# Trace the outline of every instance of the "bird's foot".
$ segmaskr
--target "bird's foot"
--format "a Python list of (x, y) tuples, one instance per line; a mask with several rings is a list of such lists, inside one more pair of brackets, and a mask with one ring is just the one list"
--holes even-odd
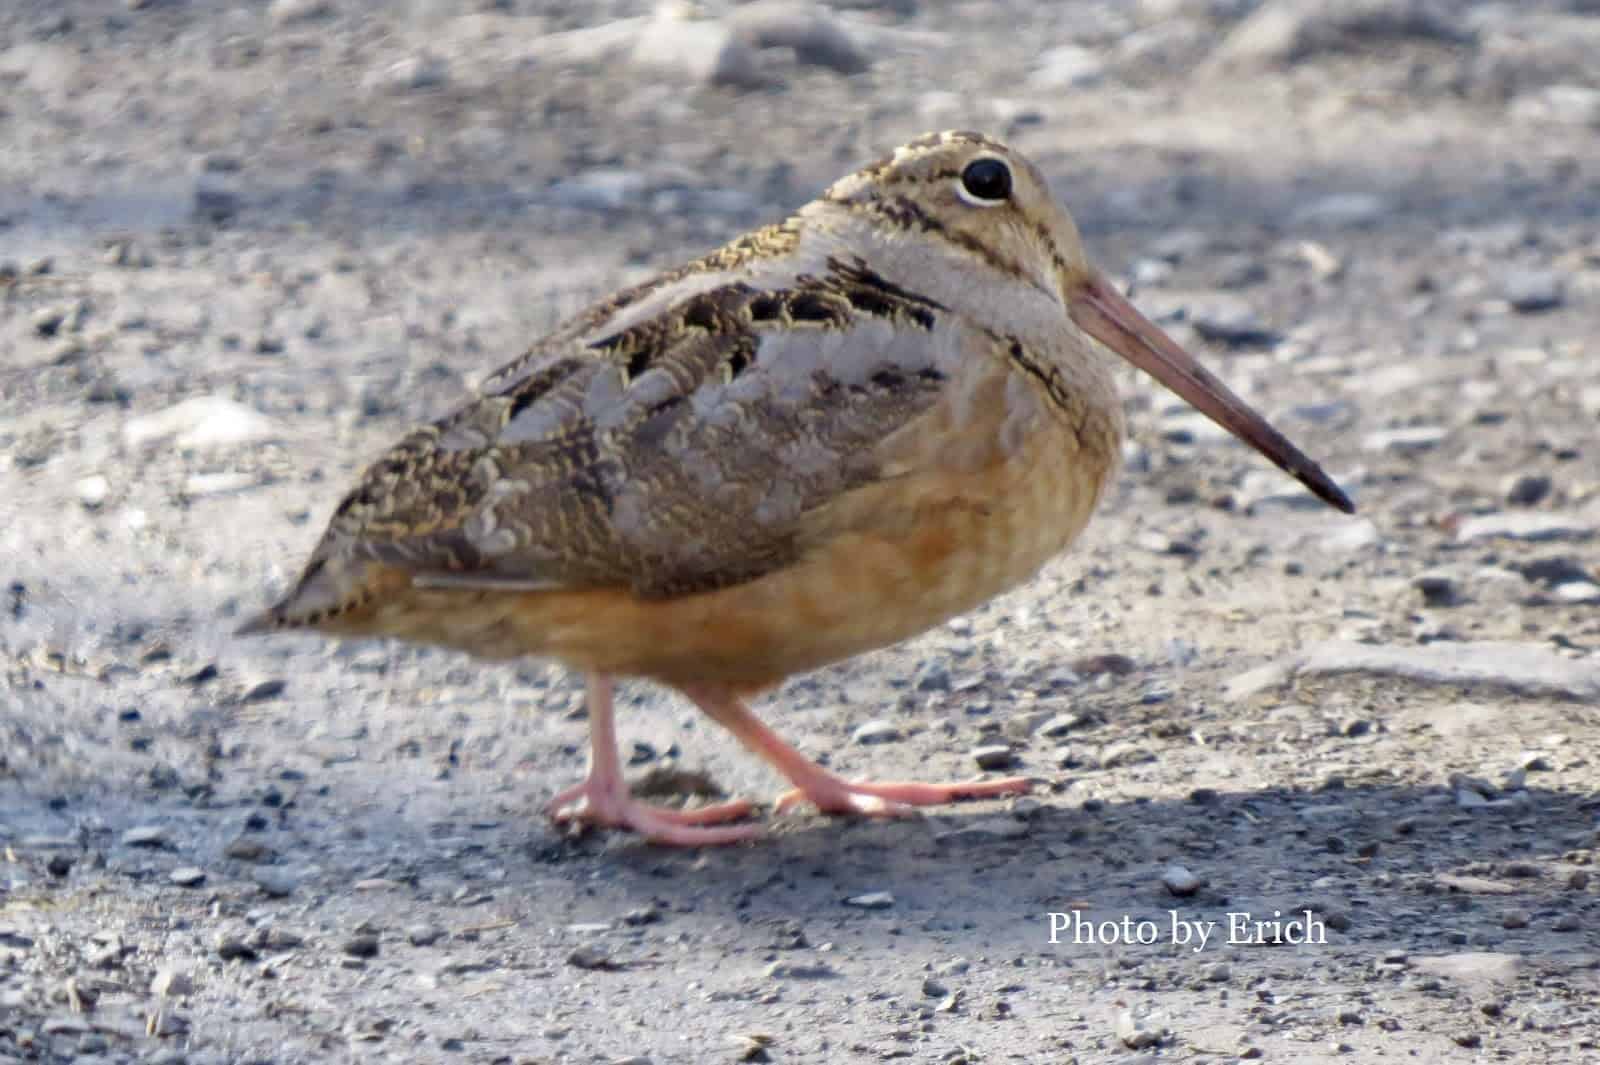
[(824, 813), (886, 817), (909, 816), (919, 807), (949, 804), (962, 799), (979, 799), (1027, 793), (1033, 785), (1028, 778), (1016, 777), (994, 780), (944, 783), (846, 781), (829, 773), (807, 781), (805, 785), (785, 792), (775, 801), (775, 809), (780, 813), (808, 801)]
[(558, 824), (577, 823), (630, 830), (655, 843), (680, 846), (694, 846), (728, 844), (755, 838), (763, 832), (759, 825), (707, 827), (746, 817), (754, 810), (754, 804), (745, 799), (690, 809), (678, 809), (655, 806), (633, 798), (620, 776), (614, 784), (592, 777), (557, 794), (545, 808), (546, 815)]

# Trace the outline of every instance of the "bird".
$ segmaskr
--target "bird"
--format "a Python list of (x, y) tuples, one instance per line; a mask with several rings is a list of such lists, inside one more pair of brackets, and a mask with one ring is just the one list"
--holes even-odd
[(300, 575), (282, 599), (242, 625), (242, 634), (302, 629), (455, 648), (483, 660), (551, 659), (585, 675), (591, 750), (587, 775), (545, 807), (555, 821), (628, 830), (661, 845), (731, 844), (762, 834), (744, 798), (689, 809), (650, 805), (631, 795), (618, 754), (612, 697), (618, 678), (650, 681), (681, 694), (789, 781), (775, 812), (807, 802), (828, 815), (901, 816), (921, 807), (1025, 793), (1028, 777), (936, 783), (850, 780), (811, 761), (753, 713), (748, 701), (788, 678), (907, 640), (1024, 583), (1078, 538), (1118, 469), (1126, 430), (1114, 355), (1151, 376), (1342, 512), (1354, 505), (1324, 471), (1138, 310), (1087, 257), (1076, 225), (1033, 162), (989, 135), (962, 130), (923, 134), (837, 181), (795, 213), (592, 304), (480, 382), (465, 405), (411, 432), (373, 462), (343, 498)]

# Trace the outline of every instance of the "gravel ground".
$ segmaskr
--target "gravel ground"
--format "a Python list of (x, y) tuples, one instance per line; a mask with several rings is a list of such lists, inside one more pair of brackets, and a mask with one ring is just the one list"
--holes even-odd
[[(834, 9), (705, 3), (694, 20), (659, 17), (633, 0), (367, 3), (350, 0), (9, 0), (0, 9), (0, 653), (0, 1061), (941, 1062), (1443, 1061), (1600, 1062), (1600, 566), (1600, 374), (1593, 362), (1600, 298), (1600, 15), (1592, 2), (1185, 0), (839, 2)], [(563, 313), (804, 202), (835, 176), (925, 128), (991, 130), (1035, 157), (1077, 216), (1096, 255), (1163, 322), (1328, 466), (1359, 501), (1358, 517), (1336, 516), (1168, 396), (1129, 377), (1129, 467), (1082, 543), (1025, 589), (906, 645), (794, 681), (763, 704), (781, 731), (843, 772), (937, 777), (1008, 765), (1042, 780), (1038, 794), (889, 824), (786, 817), (760, 845), (684, 854), (611, 833), (566, 839), (540, 818), (540, 803), (583, 771), (586, 733), (577, 683), (553, 665), (483, 666), (444, 652), (293, 637), (238, 642), (228, 631), (290, 580), (351, 475), (414, 421), (442, 412)], [(623, 747), (646, 783), (765, 797), (779, 782), (686, 706), (642, 685), (623, 692)], [(1226, 943), (1228, 913), (1277, 911), (1318, 942)], [(1173, 917), (1216, 924), (1204, 946), (1174, 934)]]

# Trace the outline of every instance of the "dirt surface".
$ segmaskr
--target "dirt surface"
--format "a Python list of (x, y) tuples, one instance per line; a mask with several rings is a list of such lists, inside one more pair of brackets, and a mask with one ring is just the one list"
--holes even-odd
[[(971, 1062), (1411, 1061), (1600, 1062), (1600, 570), (1600, 370), (1600, 20), (1592, 3), (1257, 5), (1245, 0), (855, 2), (812, 17), (705, 5), (700, 22), (645, 25), (646, 4), (11, 0), (0, 8), (0, 653), (0, 1061)], [(1078, 217), (1095, 256), (1163, 322), (1328, 467), (1360, 502), (1355, 519), (1320, 509), (1252, 454), (1131, 374), (1129, 465), (1084, 541), (1027, 587), (912, 643), (792, 682), (761, 708), (800, 747), (849, 775), (964, 777), (985, 746), (1042, 782), (1035, 796), (886, 824), (787, 816), (761, 844), (691, 854), (611, 833), (566, 839), (538, 810), (584, 770), (586, 733), (576, 681), (551, 664), (485, 667), (445, 652), (298, 638), (235, 640), (232, 625), (286, 586), (357, 467), (583, 302), (793, 209), (837, 175), (928, 128), (989, 130), (1031, 154)], [(726, 793), (766, 797), (780, 782), (685, 705), (640, 684), (623, 693), (622, 740), (638, 776), (702, 771)], [(1317, 943), (1226, 944), (1228, 913), (1310, 919)], [(1150, 944), (1050, 942), (1051, 916), (1149, 925)], [(1204, 948), (1174, 941), (1171, 914), (1218, 924)]]

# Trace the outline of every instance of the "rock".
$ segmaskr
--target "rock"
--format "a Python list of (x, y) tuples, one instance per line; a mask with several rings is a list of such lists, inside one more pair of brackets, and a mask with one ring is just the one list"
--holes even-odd
[(168, 965), (158, 970), (150, 985), (151, 993), (161, 997), (180, 997), (190, 994), (193, 990), (193, 981), (184, 970)]
[(286, 688), (286, 681), (281, 678), (265, 678), (247, 686), (240, 696), (240, 703), (251, 703), (268, 701), (281, 695)]
[(450, 75), (449, 63), (445, 59), (429, 52), (425, 51), (406, 57), (372, 73), (365, 81), (365, 87), (370, 91), (398, 94), (440, 87), (448, 83)]
[(193, 208), (195, 216), (203, 221), (218, 224), (228, 221), (240, 211), (241, 198), (234, 179), (227, 175), (206, 170), (195, 177), (193, 188)]
[(342, 952), (349, 956), (363, 959), (376, 957), (380, 950), (380, 940), (376, 934), (363, 932), (353, 935), (342, 944), (341, 948)]
[(1569, 555), (1543, 556), (1525, 561), (1509, 561), (1509, 567), (1530, 582), (1553, 588), (1565, 583), (1593, 581), (1600, 573), (1599, 569), (1593, 574), (1582, 560)]
[(1203, 881), (1184, 866), (1180, 864), (1174, 864), (1167, 867), (1162, 876), (1162, 883), (1170, 894), (1179, 897), (1188, 897), (1194, 895), (1203, 885)]
[(1533, 506), (1544, 500), (1549, 494), (1552, 487), (1552, 477), (1542, 474), (1522, 473), (1509, 476), (1502, 483), (1502, 494), (1507, 503), (1516, 506)]
[(1083, 715), (1076, 713), (1064, 713), (1052, 716), (1039, 725), (1036, 733), (1045, 738), (1055, 739), (1067, 734), (1074, 729), (1084, 726), (1087, 722)]
[(1147, 1020), (1135, 1016), (1132, 1010), (1125, 1009), (1119, 1012), (1115, 1022), (1115, 1035), (1128, 1048), (1137, 1050), (1157, 1045), (1163, 1040), (1165, 1033), (1163, 1029), (1149, 1024)]
[(433, 924), (423, 923), (408, 927), (405, 934), (408, 942), (415, 946), (422, 947), (430, 946), (445, 936), (444, 930)]
[(228, 843), (224, 851), (224, 856), (231, 859), (250, 862), (259, 862), (271, 856), (271, 848), (262, 841), (246, 836), (239, 836)]
[(1239, 24), (1223, 41), (1210, 59), (1211, 66), (1227, 68), (1261, 67), (1293, 63), (1322, 53), (1364, 51), (1380, 40), (1424, 40), (1451, 43), (1469, 43), (1475, 36), (1450, 5), (1421, 0), (1356, 0), (1334, 5), (1311, 0), (1270, 0)]
[(1520, 313), (1534, 313), (1553, 309), (1563, 305), (1565, 294), (1565, 281), (1563, 276), (1555, 271), (1543, 270), (1513, 269), (1501, 278), (1502, 294), (1514, 310)]
[(279, 438), (280, 432), (275, 423), (264, 415), (237, 402), (218, 396), (199, 396), (181, 402), (162, 411), (129, 419), (123, 430), (123, 440), (129, 448), (136, 448), (173, 438), (177, 447), (197, 449), (255, 444)]
[[(1106, 64), (1095, 50), (1074, 44), (1067, 44), (1050, 48), (1040, 54), (1028, 79), (1029, 86), (1036, 90), (1047, 91), (1086, 87), (1104, 80)], [(1145, 284), (1160, 283), (1146, 280)], [(1171, 269), (1162, 263), (1169, 273)]]
[(34, 313), (29, 320), (33, 331), (38, 337), (48, 338), (57, 336), (70, 314), (70, 308), (56, 306), (42, 308)]
[(1315, 542), (1319, 548), (1326, 552), (1353, 553), (1378, 544), (1382, 542), (1382, 536), (1375, 522), (1366, 518), (1354, 518), (1337, 521), (1337, 527), (1332, 531), (1318, 537)]
[(822, 962), (808, 964), (781, 960), (769, 964), (762, 972), (767, 979), (825, 979), (840, 976), (839, 972), (831, 966)]
[(1090, 677), (1103, 675), (1118, 676), (1128, 676), (1137, 670), (1137, 664), (1131, 657), (1121, 654), (1110, 653), (1080, 657), (1071, 663), (1071, 670), (1082, 677)]
[(198, 887), (205, 882), (207, 875), (205, 871), (197, 867), (191, 866), (182, 866), (171, 871), (168, 875), (169, 881), (178, 886), (187, 888)]
[(1292, 214), (1293, 224), (1309, 228), (1344, 229), (1367, 229), (1376, 225), (1390, 213), (1389, 201), (1377, 195), (1362, 193), (1342, 193), (1323, 197), (1301, 207)]
[(1412, 587), (1421, 593), (1425, 605), (1432, 607), (1447, 607), (1457, 605), (1461, 600), (1460, 590), (1454, 577), (1448, 573), (1440, 571), (1429, 571), (1417, 575), (1411, 580)]
[(1411, 966), (1416, 971), (1469, 984), (1508, 984), (1515, 981), (1524, 968), (1524, 959), (1519, 955), (1489, 952), (1464, 952), (1453, 954), (1416, 957), (1411, 960)]
[(1188, 309), (1188, 318), (1195, 331), (1205, 340), (1235, 347), (1274, 344), (1278, 339), (1278, 334), (1265, 324), (1256, 309), (1240, 299), (1204, 301)]
[(96, 510), (103, 505), (110, 492), (110, 480), (102, 474), (94, 474), (79, 480), (75, 487), (80, 504), (90, 510)]
[(1574, 514), (1508, 512), (1471, 517), (1459, 522), (1456, 533), (1456, 542), (1465, 543), (1493, 539), (1508, 539), (1535, 542), (1562, 540), (1584, 540), (1593, 537), (1600, 525), (1595, 518)]
[(1555, 586), (1552, 591), (1555, 598), (1561, 602), (1573, 604), (1588, 604), (1600, 602), (1600, 585), (1590, 581), (1570, 581)]
[(1557, 654), (1544, 644), (1509, 642), (1448, 642), (1404, 647), (1331, 641), (1317, 644), (1291, 660), (1294, 674), (1305, 676), (1326, 676), (1355, 673), (1390, 676), (1425, 684), (1478, 685), (1523, 695), (1555, 697), (1585, 701), (1600, 701), (1600, 662), (1589, 659), (1570, 659)]
[(1383, 430), (1367, 434), (1361, 443), (1365, 450), (1377, 452), (1414, 453), (1432, 449), (1446, 439), (1450, 433), (1447, 427), (1434, 425), (1405, 427)]
[(256, 951), (240, 937), (219, 932), (214, 941), (214, 947), (219, 956), (224, 960), (253, 960), (257, 955)]
[(274, 24), (281, 26), (328, 17), (334, 14), (334, 6), (331, 0), (273, 0), (268, 9), (268, 16)]
[(893, 906), (896, 898), (888, 891), (878, 891), (848, 897), (843, 900), (845, 905), (857, 908), (870, 910), (885, 909)]
[(951, 674), (947, 666), (937, 660), (924, 660), (916, 671), (913, 682), (915, 690), (926, 693), (949, 692), (952, 686)]
[(1010, 767), (1014, 760), (1014, 753), (1009, 745), (1000, 744), (977, 747), (972, 752), (972, 757), (980, 769), (987, 770), (998, 770)]
[(758, 49), (783, 48), (791, 50), (799, 62), (849, 74), (865, 71), (871, 64), (870, 56), (853, 38), (836, 16), (823, 6), (798, 0), (757, 0), (735, 8), (727, 18), (727, 23), (735, 38)]
[(997, 840), (1023, 838), (1029, 835), (1031, 830), (1025, 822), (1013, 816), (1009, 817), (982, 819), (949, 831), (936, 834), (935, 841), (944, 844), (969, 844), (993, 842)]
[(163, 848), (169, 845), (169, 837), (167, 831), (159, 826), (138, 826), (126, 830), (121, 837), (122, 844), (128, 846), (150, 848)]
[(1316, 278), (1323, 281), (1333, 281), (1341, 277), (1345, 270), (1345, 263), (1323, 244), (1316, 241), (1304, 240), (1297, 243), (1295, 251), (1300, 260), (1308, 266)]
[(1147, 748), (1137, 743), (1130, 741), (1110, 744), (1103, 748), (1099, 757), (1099, 768), (1104, 769), (1113, 769), (1157, 761), (1156, 755)]
[(901, 730), (891, 722), (882, 720), (867, 721), (852, 732), (852, 742), (861, 745), (872, 745), (896, 742), (903, 738)]
[(689, 5), (662, 4), (636, 39), (631, 52), (631, 61), (642, 68), (670, 74), (693, 83), (748, 89), (762, 88), (774, 83), (775, 79), (765, 72), (754, 47), (723, 23), (715, 20), (693, 18)]
[(594, 971), (618, 971), (626, 967), (608, 954), (605, 950), (597, 946), (581, 946), (571, 951), (566, 958), (567, 964), (579, 969)]

